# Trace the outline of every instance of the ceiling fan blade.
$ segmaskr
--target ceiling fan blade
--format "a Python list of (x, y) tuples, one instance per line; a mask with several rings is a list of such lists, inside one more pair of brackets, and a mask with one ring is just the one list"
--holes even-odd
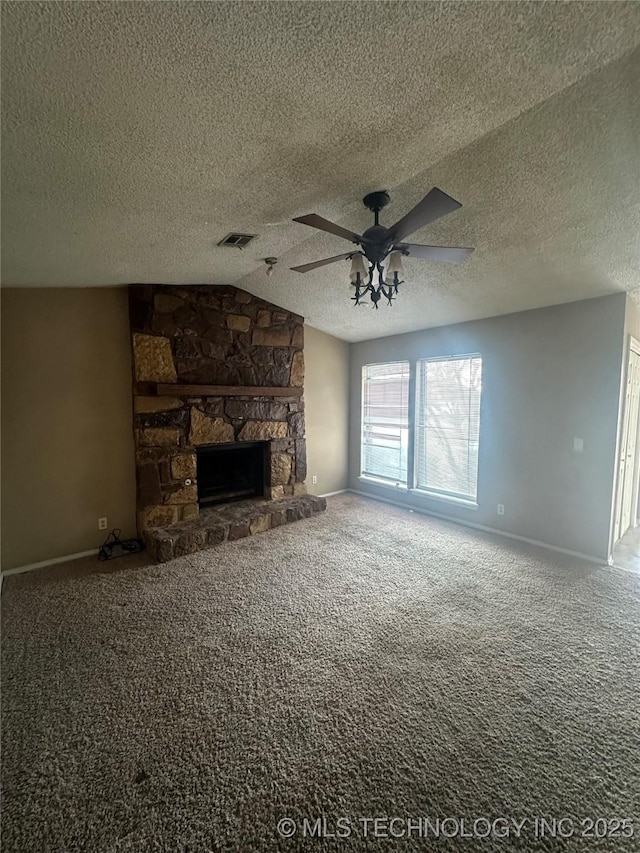
[(362, 239), (361, 236), (330, 221), (316, 214), (309, 214), (301, 217), (296, 217), (292, 220), (305, 224), (346, 239), (354, 243), (360, 243)]
[(336, 256), (335, 256), (318, 261), (305, 264), (291, 268), (294, 271), (304, 273), (322, 266), (329, 264), (352, 257), (355, 252), (350, 252)]
[(474, 248), (451, 247), (432, 246), (413, 244), (397, 244), (394, 248), (415, 258), (442, 261), (454, 264), (463, 264), (474, 251)]
[(461, 207), (460, 203), (436, 187), (431, 190), (416, 206), (390, 228), (392, 238), (396, 241), (400, 240), (428, 224)]

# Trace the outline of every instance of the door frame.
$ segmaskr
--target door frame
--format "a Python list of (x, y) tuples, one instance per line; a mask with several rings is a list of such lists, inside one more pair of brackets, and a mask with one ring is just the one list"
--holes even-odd
[[(631, 503), (631, 523), (628, 529), (620, 534), (624, 501), (624, 490), (626, 478), (626, 470), (621, 470), (622, 460), (625, 456), (625, 467), (629, 433), (628, 429), (631, 419), (631, 411), (627, 401), (627, 389), (630, 379), (631, 360), (633, 354), (640, 359), (640, 341), (629, 334), (625, 354), (624, 371), (622, 379), (622, 405), (619, 438), (619, 446), (616, 458), (616, 482), (614, 506), (612, 550), (629, 529), (636, 525), (636, 519), (638, 508), (638, 497), (640, 486), (640, 416), (637, 420), (636, 437), (636, 451), (633, 462), (633, 469), (632, 473), (633, 483)], [(635, 405), (640, 409), (640, 397)]]

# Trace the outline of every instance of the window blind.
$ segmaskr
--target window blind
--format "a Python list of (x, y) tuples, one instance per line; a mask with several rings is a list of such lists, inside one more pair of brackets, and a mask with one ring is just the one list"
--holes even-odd
[(408, 361), (396, 363), (365, 365), (363, 369), (362, 445), (361, 474), (407, 485), (407, 461), (409, 426), (409, 413), (408, 409), (410, 368)]
[(416, 487), (450, 496), (475, 500), (477, 496), (478, 459), (482, 363), (480, 355), (433, 360), (423, 360), (418, 362), (418, 374), (416, 432)]

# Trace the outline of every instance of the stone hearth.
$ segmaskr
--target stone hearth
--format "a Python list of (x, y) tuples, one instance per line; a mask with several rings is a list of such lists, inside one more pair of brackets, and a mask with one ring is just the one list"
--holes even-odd
[(263, 532), (281, 525), (313, 516), (326, 509), (326, 499), (310, 495), (277, 500), (252, 500), (226, 504), (201, 510), (198, 518), (176, 524), (163, 529), (149, 529), (146, 533), (147, 547), (157, 562), (163, 562), (213, 546)]
[[(259, 521), (249, 522), (248, 534), (273, 526), (325, 508), (317, 499), (290, 502), (306, 495), (306, 455), (303, 387), (304, 381), (303, 318), (231, 286), (205, 286), (133, 285), (128, 288), (132, 347), (138, 531), (154, 555), (163, 560), (169, 551), (175, 556), (214, 544), (223, 523), (201, 523), (198, 499), (197, 449), (205, 446), (241, 442), (266, 442), (264, 490)], [(223, 539), (238, 538), (239, 523), (230, 525)], [(276, 503), (268, 512), (265, 500)], [(253, 500), (250, 516), (259, 504)]]

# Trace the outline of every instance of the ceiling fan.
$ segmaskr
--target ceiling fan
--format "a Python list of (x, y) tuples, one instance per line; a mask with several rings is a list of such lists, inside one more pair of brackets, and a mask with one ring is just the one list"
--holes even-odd
[[(376, 191), (364, 196), (363, 204), (374, 213), (375, 223), (361, 235), (340, 226), (316, 214), (294, 217), (295, 221), (344, 238), (360, 246), (362, 250), (356, 250), (314, 262), (297, 266), (290, 269), (303, 273), (341, 260), (352, 259), (350, 281), (355, 290), (352, 301), (359, 306), (368, 292), (376, 309), (383, 295), (390, 305), (397, 294), (399, 285), (405, 283), (399, 279), (403, 273), (402, 256), (462, 264), (475, 249), (420, 245), (402, 242), (412, 233), (461, 207), (460, 203), (439, 189), (434, 187), (415, 207), (389, 228), (379, 224), (379, 212), (391, 201), (387, 191)], [(369, 262), (369, 269), (365, 268), (363, 257)], [(378, 283), (374, 284), (374, 275), (378, 272)], [(386, 260), (386, 273), (382, 266)]]

